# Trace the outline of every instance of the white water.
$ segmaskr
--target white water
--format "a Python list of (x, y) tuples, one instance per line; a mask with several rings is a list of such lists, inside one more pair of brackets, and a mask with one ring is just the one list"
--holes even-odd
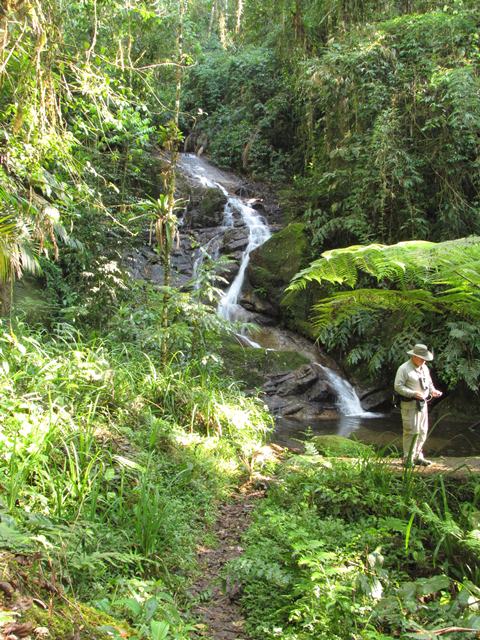
[(337, 394), (337, 406), (341, 415), (349, 417), (379, 417), (378, 413), (367, 412), (363, 410), (360, 400), (353, 387), (350, 383), (332, 370), (324, 366), (317, 363), (317, 366), (322, 369)]
[(251, 252), (260, 246), (272, 236), (268, 226), (258, 212), (251, 207), (239, 198), (235, 197), (229, 197), (229, 201), (234, 209), (239, 212), (249, 232), (249, 239), (248, 244), (242, 256), (240, 268), (230, 287), (225, 293), (218, 306), (218, 312), (221, 317), (230, 321), (238, 319), (242, 309), (238, 303), (238, 299), (242, 289), (245, 277), (245, 273), (249, 262)]
[[(194, 154), (185, 154), (179, 159), (182, 170), (194, 178), (203, 186), (219, 189), (228, 199), (224, 209), (224, 217), (220, 234), (225, 229), (234, 226), (233, 213), (238, 212), (249, 233), (248, 244), (242, 255), (239, 271), (229, 288), (224, 294), (218, 305), (218, 314), (223, 318), (230, 321), (242, 319), (242, 308), (238, 303), (238, 299), (241, 293), (251, 252), (270, 238), (271, 234), (267, 224), (259, 213), (248, 204), (248, 200), (230, 194), (225, 186), (231, 187), (240, 186), (232, 177), (213, 167), (208, 166)], [(210, 250), (210, 241), (198, 255), (194, 265), (194, 277), (200, 267), (205, 255)], [(261, 346), (250, 340), (252, 346)]]

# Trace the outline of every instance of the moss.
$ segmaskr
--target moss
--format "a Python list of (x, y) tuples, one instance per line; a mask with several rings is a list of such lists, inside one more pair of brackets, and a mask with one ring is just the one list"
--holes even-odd
[(311, 256), (311, 243), (307, 234), (305, 224), (296, 222), (289, 225), (275, 234), (265, 243), (251, 254), (249, 268), (249, 278), (252, 285), (259, 295), (263, 295), (279, 304), (285, 288), (289, 283), (293, 276), (310, 262)]
[(365, 456), (374, 453), (371, 447), (358, 441), (335, 435), (313, 436), (312, 441), (318, 453), (334, 457), (340, 456), (347, 457)]
[(121, 622), (102, 612), (75, 600), (73, 596), (66, 597), (61, 594), (54, 594), (51, 588), (47, 588), (48, 578), (40, 567), (40, 561), (37, 555), (23, 556), (21, 564), (15, 555), (9, 552), (2, 552), (0, 558), (2, 569), (0, 576), (2, 581), (14, 584), (16, 588), (12, 600), (5, 599), (4, 595), (0, 597), (0, 610), (18, 609), (17, 602), (21, 602), (21, 616), (16, 621), (20, 623), (32, 623), (35, 627), (43, 627), (49, 630), (49, 640), (69, 640), (74, 638), (80, 640), (106, 640), (115, 637), (132, 637), (134, 633), (127, 623)]
[(199, 204), (199, 214), (197, 218), (198, 223), (204, 226), (215, 226), (221, 223), (223, 219), (223, 212), (225, 204), (227, 200), (226, 196), (219, 190), (214, 188), (209, 188), (204, 190), (202, 197)]
[(226, 370), (237, 379), (242, 381), (249, 389), (261, 386), (265, 381), (266, 374), (284, 373), (295, 369), (308, 362), (307, 358), (297, 352), (289, 351), (276, 351), (246, 347), (232, 341), (226, 341), (222, 348), (222, 356), (224, 360)]
[(265, 243), (251, 254), (248, 275), (251, 286), (256, 295), (267, 300), (277, 308), (279, 314), (288, 327), (310, 338), (316, 337), (309, 320), (312, 306), (324, 292), (316, 282), (309, 283), (305, 289), (295, 295), (289, 296), (288, 302), (284, 301), (285, 290), (294, 276), (311, 262), (313, 258), (311, 247), (311, 240), (304, 223), (295, 222), (290, 224), (282, 230), (275, 234)]
[(134, 633), (127, 623), (122, 623), (108, 615), (82, 603), (73, 601), (70, 603), (57, 603), (49, 610), (45, 610), (35, 605), (26, 611), (21, 621), (31, 622), (37, 627), (45, 627), (49, 629), (51, 640), (64, 640), (75, 637), (84, 640), (104, 640), (113, 638), (113, 633), (117, 632), (119, 637), (131, 637)]

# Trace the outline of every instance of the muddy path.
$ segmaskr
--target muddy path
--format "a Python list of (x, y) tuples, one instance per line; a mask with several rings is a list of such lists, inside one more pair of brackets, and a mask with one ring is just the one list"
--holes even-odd
[(250, 525), (252, 512), (266, 493), (263, 489), (259, 490), (248, 485), (237, 492), (229, 502), (222, 505), (219, 510), (217, 520), (212, 532), (218, 543), (213, 547), (198, 546), (197, 555), (200, 572), (200, 577), (194, 584), (190, 591), (191, 596), (199, 602), (192, 611), (203, 622), (203, 626), (194, 637), (215, 640), (248, 640), (249, 636), (245, 633), (245, 623), (239, 603), (240, 587), (234, 580), (225, 580), (223, 576), (225, 567), (228, 562), (242, 554), (241, 537)]

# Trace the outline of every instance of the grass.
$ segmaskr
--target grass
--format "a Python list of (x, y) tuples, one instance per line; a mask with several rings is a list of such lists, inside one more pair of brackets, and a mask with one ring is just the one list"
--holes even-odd
[[(167, 366), (159, 367), (154, 352), (142, 351), (135, 342), (119, 344), (115, 336), (86, 338), (66, 324), (52, 336), (19, 324), (13, 329), (4, 324), (0, 333), (0, 378), (2, 430), (0, 436), (0, 484), (2, 491), (0, 534), (2, 547), (12, 554), (24, 553), (40, 559), (30, 571), (55, 576), (61, 597), (92, 604), (98, 611), (119, 621), (124, 620), (135, 629), (131, 638), (186, 637), (193, 622), (189, 620), (185, 588), (195, 571), (195, 550), (215, 516), (215, 503), (227, 497), (245, 471), (245, 461), (262, 442), (271, 422), (262, 404), (243, 395), (217, 368), (177, 356)], [(70, 634), (78, 627), (78, 617), (71, 615)], [(65, 638), (64, 630), (53, 638)], [(32, 574), (29, 585), (37, 579)]]

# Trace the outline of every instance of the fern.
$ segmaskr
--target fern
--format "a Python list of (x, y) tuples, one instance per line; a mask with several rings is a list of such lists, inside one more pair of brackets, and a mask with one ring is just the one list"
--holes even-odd
[(314, 327), (319, 331), (332, 324), (337, 325), (362, 310), (374, 311), (387, 310), (420, 316), (426, 312), (441, 314), (453, 313), (472, 320), (480, 320), (480, 238), (474, 237), (435, 244), (422, 241), (403, 242), (392, 246), (376, 244), (365, 246), (356, 246), (324, 252), (321, 258), (296, 275), (287, 291), (287, 300), (297, 292), (305, 288), (309, 282), (315, 281), (321, 284), (328, 282), (335, 285), (345, 285), (353, 288), (357, 285), (362, 274), (372, 277), (386, 288), (360, 288), (349, 292), (341, 291), (323, 299), (314, 306)]
[[(480, 237), (472, 237), (441, 243), (419, 241), (403, 242), (391, 246), (375, 244), (328, 251), (295, 277), (287, 291), (286, 305), (311, 282), (333, 285), (336, 291), (317, 301), (313, 308), (311, 324), (317, 335), (327, 347), (340, 346), (344, 351), (349, 343), (355, 346), (346, 360), (352, 367), (364, 360), (373, 374), (377, 373), (385, 362), (395, 362), (399, 354), (383, 351), (386, 344), (404, 347), (414, 336), (431, 335), (434, 329), (436, 343), (442, 346), (442, 353), (437, 362), (437, 370), (444, 381), (453, 386), (463, 380), (472, 390), (477, 390), (480, 373), (480, 342), (477, 328), (480, 320)], [(398, 338), (401, 334), (405, 343), (400, 346)], [(361, 337), (362, 347), (354, 345)]]

